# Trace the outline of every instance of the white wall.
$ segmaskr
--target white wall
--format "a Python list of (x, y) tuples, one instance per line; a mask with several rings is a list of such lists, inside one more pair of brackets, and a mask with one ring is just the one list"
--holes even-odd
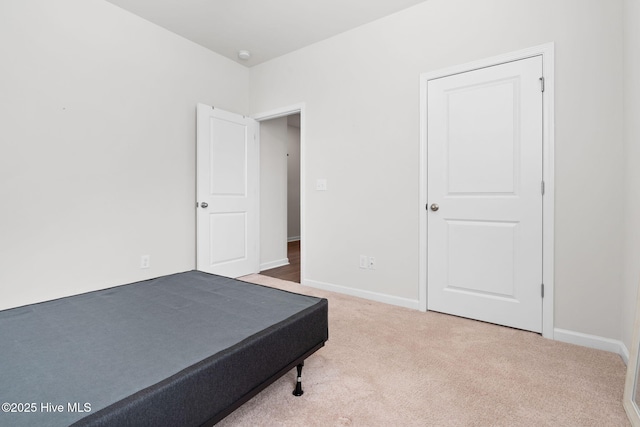
[[(556, 44), (556, 327), (617, 339), (629, 346), (640, 270), (640, 178), (637, 165), (640, 161), (639, 0), (484, 0), (433, 0), (249, 70), (100, 0), (2, 0), (0, 6), (0, 102), (0, 309), (26, 304), (193, 268), (195, 252), (194, 219), (195, 106), (198, 101), (239, 113), (249, 113), (249, 86), (252, 112), (263, 112), (305, 101), (307, 108), (307, 204), (306, 279), (412, 301), (418, 298), (418, 199), (418, 74), (551, 41)], [(377, 270), (358, 270), (359, 253), (377, 257)], [(328, 178), (329, 192), (315, 191), (315, 178)], [(151, 254), (151, 270), (138, 269), (141, 254)]]
[(288, 129), (286, 117), (283, 117), (260, 122), (260, 269), (263, 270), (287, 264), (287, 158)]
[(624, 0), (624, 7), (624, 103), (624, 133), (626, 166), (625, 193), (626, 197), (624, 205), (625, 221), (623, 296), (623, 328), (623, 336), (625, 344), (631, 350), (632, 329), (635, 315), (637, 290), (640, 279), (640, 0)]
[[(0, 309), (26, 304), (195, 268), (195, 108), (198, 101), (245, 114), (248, 109), (248, 69), (101, 0), (3, 0), (0, 4), (0, 205)], [(139, 266), (141, 254), (151, 255), (151, 269), (141, 270)]]
[[(623, 209), (623, 169), (622, 1), (600, 0), (517, 0), (430, 0), (407, 10), (252, 68), (250, 72), (252, 112), (262, 112), (301, 102), (306, 104), (306, 193), (305, 276), (302, 283), (327, 284), (353, 291), (384, 295), (399, 302), (418, 301), (418, 277), (419, 159), (419, 74), (545, 43), (556, 42), (556, 152), (555, 327), (615, 339), (621, 339)], [(377, 270), (358, 269), (358, 254), (376, 256)], [(316, 178), (327, 178), (329, 191), (316, 193), (314, 186)]]
[(287, 239), (290, 241), (299, 240), (301, 236), (300, 209), (301, 200), (300, 193), (300, 144), (301, 140), (299, 127), (287, 126), (287, 221)]

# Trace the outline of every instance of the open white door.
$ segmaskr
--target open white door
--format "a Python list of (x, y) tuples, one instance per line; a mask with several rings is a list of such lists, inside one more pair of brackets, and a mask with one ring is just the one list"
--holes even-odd
[(198, 103), (197, 110), (197, 270), (234, 278), (259, 271), (259, 255), (258, 251), (259, 237), (259, 195), (258, 180), (259, 172), (258, 135), (258, 122), (253, 119)]
[(542, 331), (542, 282), (543, 204), (542, 183), (543, 149), (542, 56), (534, 57), (429, 80), (427, 88), (427, 146), (428, 178), (427, 253), (428, 309), (537, 332)]

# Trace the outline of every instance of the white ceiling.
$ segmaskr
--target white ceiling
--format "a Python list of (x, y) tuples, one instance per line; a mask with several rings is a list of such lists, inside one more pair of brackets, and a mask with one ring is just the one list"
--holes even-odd
[[(427, 0), (106, 0), (141, 17), (244, 65), (252, 66), (282, 55), (420, 3)], [(237, 50), (249, 50), (252, 56), (248, 61), (238, 60)]]

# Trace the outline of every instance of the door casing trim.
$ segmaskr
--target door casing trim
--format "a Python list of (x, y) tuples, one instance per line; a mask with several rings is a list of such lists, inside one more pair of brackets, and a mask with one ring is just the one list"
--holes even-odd
[(429, 80), (435, 79), (541, 55), (543, 64), (544, 89), (543, 98), (543, 179), (545, 183), (545, 191), (543, 199), (543, 272), (544, 294), (542, 305), (542, 334), (545, 338), (554, 339), (554, 201), (555, 197), (554, 168), (554, 51), (554, 43), (552, 42), (525, 49), (421, 74), (420, 79), (420, 155), (419, 240), (419, 302), (421, 311), (427, 311), (427, 213), (426, 206), (428, 202), (427, 185), (427, 88)]

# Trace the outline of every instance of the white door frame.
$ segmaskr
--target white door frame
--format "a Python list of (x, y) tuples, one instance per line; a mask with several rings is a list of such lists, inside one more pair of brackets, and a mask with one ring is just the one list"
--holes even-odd
[(296, 104), (252, 115), (252, 118), (259, 122), (300, 113), (300, 283), (305, 284), (305, 242), (304, 238), (306, 226), (305, 213), (305, 202), (306, 198), (305, 193), (305, 167), (306, 163), (305, 158), (306, 154), (305, 131), (306, 127), (305, 122), (305, 103)]
[(554, 43), (548, 43), (526, 49), (426, 73), (420, 74), (420, 173), (419, 274), (419, 302), (421, 311), (427, 311), (427, 212), (426, 207), (428, 198), (427, 191), (427, 81), (452, 75), (541, 55), (543, 59), (544, 90), (543, 99), (543, 177), (545, 184), (545, 192), (543, 200), (543, 275), (544, 290), (542, 324), (542, 336), (550, 339), (554, 339), (554, 196), (555, 192), (554, 179)]

